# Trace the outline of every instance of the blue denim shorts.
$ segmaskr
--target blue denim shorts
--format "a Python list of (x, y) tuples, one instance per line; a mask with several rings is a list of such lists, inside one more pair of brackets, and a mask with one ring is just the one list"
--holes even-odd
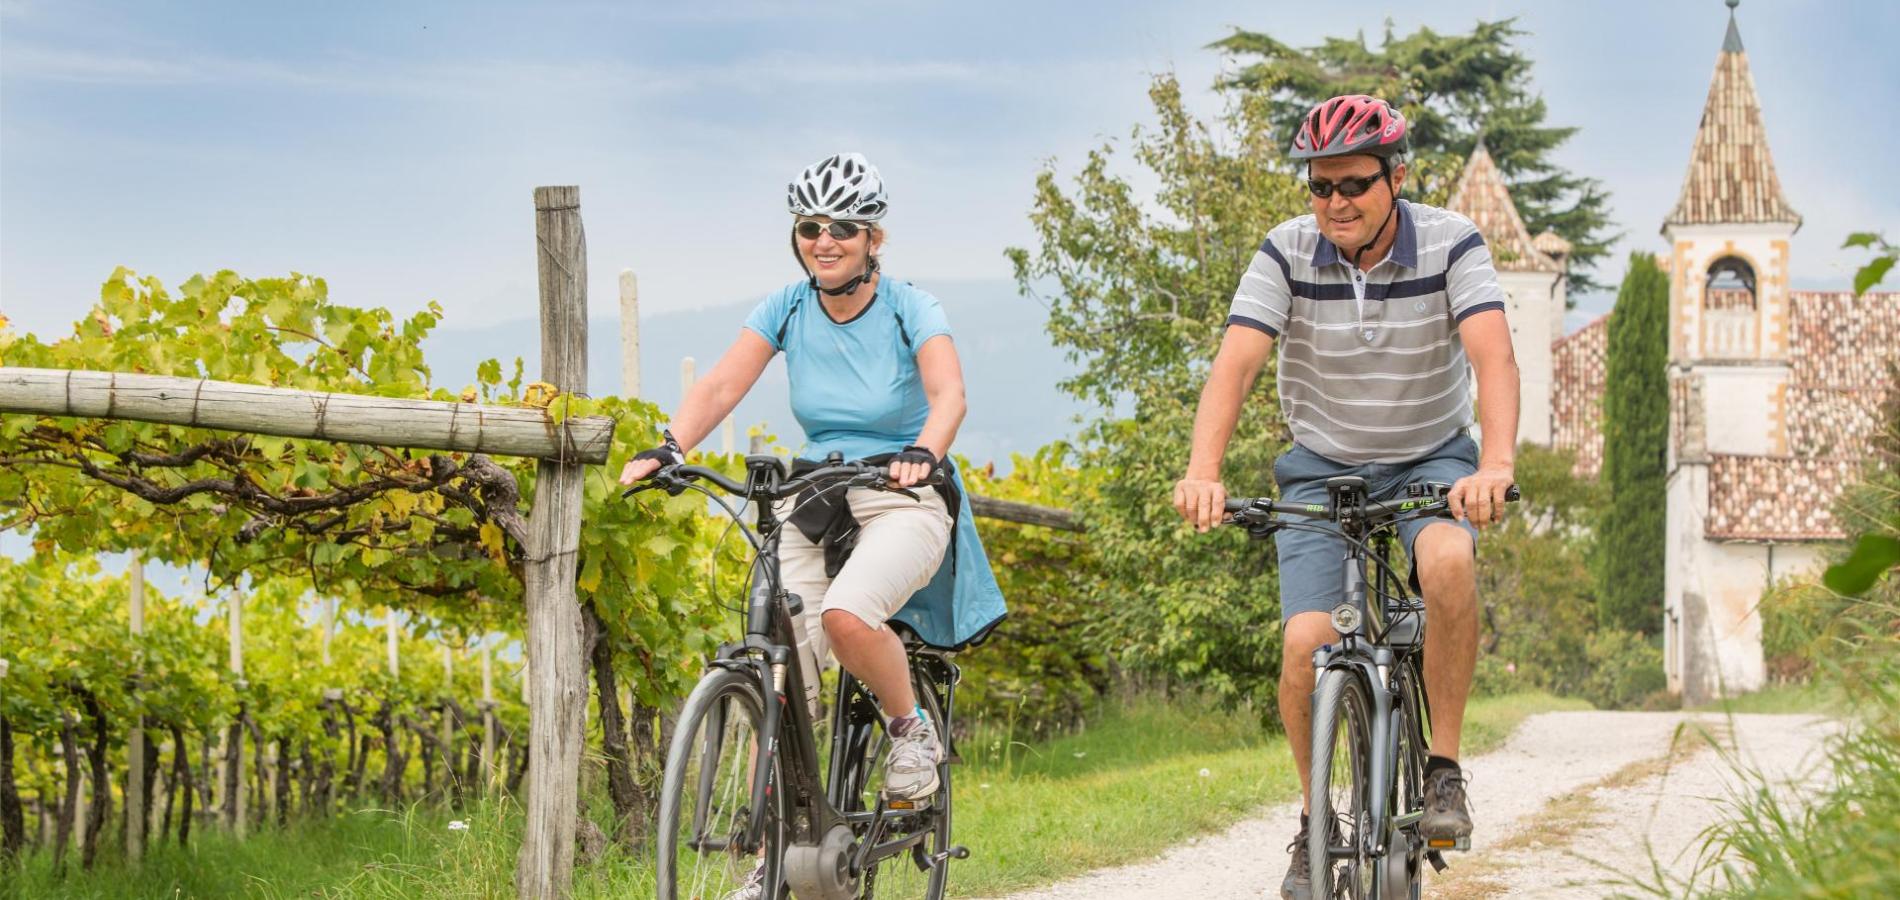
[[(1274, 462), (1274, 475), (1282, 502), (1327, 503), (1326, 482), (1331, 477), (1356, 475), (1365, 479), (1372, 500), (1400, 499), (1407, 484), (1426, 482), (1452, 483), (1477, 471), (1478, 449), (1471, 437), (1461, 433), (1418, 459), (1403, 463), (1350, 465), (1336, 462), (1297, 444)], [(1328, 612), (1344, 601), (1343, 562), (1346, 546), (1341, 538), (1311, 531), (1286, 529), (1276, 533), (1281, 589), (1282, 623), (1302, 612)], [(1464, 520), (1412, 519), (1399, 525), (1399, 534), (1409, 558), (1417, 535), (1430, 525), (1441, 521), (1467, 530), (1476, 548), (1478, 530)], [(1317, 523), (1333, 529), (1330, 523)], [(1416, 585), (1416, 570), (1411, 577)]]

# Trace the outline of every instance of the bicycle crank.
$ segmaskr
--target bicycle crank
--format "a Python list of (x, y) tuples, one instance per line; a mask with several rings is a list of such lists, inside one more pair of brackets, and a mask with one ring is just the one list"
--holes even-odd
[(799, 900), (852, 900), (858, 893), (858, 879), (850, 875), (850, 857), (854, 836), (848, 826), (840, 824), (830, 829), (817, 845), (793, 845), (787, 848), (784, 855), (785, 881)]

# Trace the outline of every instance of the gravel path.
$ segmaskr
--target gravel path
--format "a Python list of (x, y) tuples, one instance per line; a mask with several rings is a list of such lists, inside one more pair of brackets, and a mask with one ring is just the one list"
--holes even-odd
[[(1824, 741), (1838, 726), (1821, 717), (1621, 712), (1557, 712), (1529, 717), (1500, 750), (1469, 761), (1471, 805), (1477, 828), (1471, 853), (1450, 855), (1451, 869), (1427, 884), (1427, 896), (1448, 898), (1513, 897), (1599, 897), (1615, 892), (1618, 878), (1649, 876), (1652, 857), (1680, 880), (1693, 869), (1701, 831), (1720, 817), (1720, 803), (1738, 777), (1709, 742), (1714, 737), (1727, 752), (1776, 783), (1818, 784)], [(1011, 895), (1008, 900), (1154, 900), (1158, 898), (1276, 898), (1286, 859), (1283, 850), (1296, 828), (1297, 805), (1285, 805), (1243, 821), (1224, 832), (1181, 844), (1152, 861), (1098, 871), (1033, 891)]]

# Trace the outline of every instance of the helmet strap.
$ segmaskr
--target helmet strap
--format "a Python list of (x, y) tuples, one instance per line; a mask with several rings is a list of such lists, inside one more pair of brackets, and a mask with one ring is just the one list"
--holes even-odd
[(1357, 249), (1353, 254), (1352, 265), (1357, 269), (1364, 254), (1378, 242), (1395, 215), (1399, 199), (1393, 182), (1391, 169), (1387, 158), (1379, 157), (1381, 172), (1387, 182), (1392, 201), (1387, 215), (1369, 241)]
[[(867, 262), (864, 272), (835, 288), (826, 288), (821, 285), (815, 275), (806, 269), (810, 286), (813, 290), (828, 296), (842, 296), (851, 294), (873, 277), (879, 270), (878, 258), (873, 254), (869, 254), (867, 249)], [(804, 267), (802, 256), (800, 256), (800, 265)]]

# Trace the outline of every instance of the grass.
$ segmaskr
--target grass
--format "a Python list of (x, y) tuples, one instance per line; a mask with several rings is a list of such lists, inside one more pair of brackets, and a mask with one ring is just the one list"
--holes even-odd
[(1695, 707), (1693, 711), (1735, 714), (1815, 714), (1838, 715), (1851, 708), (1849, 699), (1839, 686), (1827, 680), (1817, 679), (1810, 681), (1775, 685), (1762, 690), (1716, 701), (1699, 707)]
[[(1196, 701), (1145, 697), (1106, 709), (1078, 733), (1032, 744), (1009, 741), (997, 733), (979, 733), (958, 745), (966, 764), (956, 769), (957, 835), (973, 854), (953, 870), (953, 892), (959, 896), (986, 896), (1029, 887), (1098, 868), (1146, 859), (1190, 837), (1223, 828), (1265, 805), (1295, 799), (1298, 785), (1283, 738), (1262, 732), (1250, 714), (1224, 714)], [(54, 881), (45, 856), (32, 857), (13, 883), (28, 897), (479, 897), (512, 895), (511, 875), (521, 818), (513, 805), (496, 802), (461, 813), (467, 830), (450, 830), (448, 812), (420, 807), (401, 812), (367, 811), (278, 831), (268, 829), (241, 843), (207, 828), (189, 853), (159, 847), (136, 874), (113, 862)], [(1493, 749), (1529, 714), (1558, 709), (1588, 709), (1588, 704), (1531, 694), (1473, 700), (1465, 727), (1467, 754)], [(614, 849), (577, 871), (575, 894), (580, 898), (650, 896), (653, 889), (647, 862)]]

